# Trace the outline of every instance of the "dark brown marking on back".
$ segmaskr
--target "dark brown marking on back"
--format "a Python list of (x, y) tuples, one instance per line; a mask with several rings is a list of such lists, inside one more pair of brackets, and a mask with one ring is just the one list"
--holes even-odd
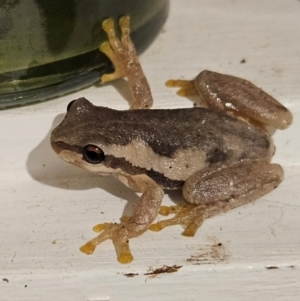
[(252, 125), (221, 113), (214, 112), (205, 108), (196, 108), (165, 110), (134, 110), (118, 111), (107, 108), (94, 106), (87, 99), (81, 98), (74, 101), (63, 121), (52, 133), (54, 139), (70, 145), (79, 145), (83, 147), (88, 144), (102, 144), (126, 146), (134, 140), (146, 142), (156, 154), (171, 158), (179, 149), (198, 149), (208, 154), (208, 162), (226, 161), (227, 156), (234, 160), (239, 160), (241, 152), (233, 150), (230, 144), (226, 143), (225, 138), (230, 137), (240, 141), (240, 148), (247, 150), (246, 157), (252, 159), (268, 156), (270, 142), (268, 134)]

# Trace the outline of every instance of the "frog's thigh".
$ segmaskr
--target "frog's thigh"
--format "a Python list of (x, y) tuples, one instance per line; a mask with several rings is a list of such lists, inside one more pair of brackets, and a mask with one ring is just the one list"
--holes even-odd
[(183, 195), (188, 202), (194, 204), (206, 204), (208, 212), (206, 218), (221, 211), (226, 211), (252, 201), (264, 195), (277, 187), (283, 178), (283, 170), (281, 166), (277, 164), (271, 164), (267, 162), (262, 162), (245, 161), (233, 164), (218, 165), (207, 168), (196, 173), (187, 180), (183, 188)]

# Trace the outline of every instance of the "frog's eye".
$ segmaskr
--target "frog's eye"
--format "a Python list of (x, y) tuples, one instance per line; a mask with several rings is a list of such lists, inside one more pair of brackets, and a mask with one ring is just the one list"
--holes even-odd
[(71, 101), (67, 106), (67, 113), (69, 111), (71, 107), (75, 100)]
[(101, 163), (104, 159), (105, 157), (104, 153), (98, 146), (92, 145), (86, 145), (83, 149), (83, 156), (85, 160), (89, 163), (93, 164), (97, 164)]

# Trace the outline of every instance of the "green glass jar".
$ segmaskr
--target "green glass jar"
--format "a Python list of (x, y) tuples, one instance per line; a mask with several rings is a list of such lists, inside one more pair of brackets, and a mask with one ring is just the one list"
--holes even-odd
[(103, 73), (112, 71), (111, 63), (99, 50), (99, 45), (107, 38), (101, 28), (102, 21), (110, 16), (116, 20), (123, 15), (129, 15), (131, 19), (131, 36), (139, 52), (146, 48), (155, 37), (166, 20), (169, 5), (168, 0), (36, 0), (0, 0), (0, 108), (40, 101), (78, 89), (91, 84), (98, 80)]

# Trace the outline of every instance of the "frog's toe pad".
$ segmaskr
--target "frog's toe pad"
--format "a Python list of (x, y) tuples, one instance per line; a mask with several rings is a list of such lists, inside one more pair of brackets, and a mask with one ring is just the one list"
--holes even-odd
[(133, 259), (133, 255), (129, 252), (130, 253), (125, 252), (127, 253), (123, 253), (118, 256), (118, 261), (123, 264), (126, 264), (132, 262), (134, 258)]
[(119, 23), (120, 28), (123, 29), (129, 30), (130, 28), (130, 18), (127, 14), (127, 16), (124, 16), (120, 18)]
[(102, 26), (103, 30), (108, 31), (114, 29), (114, 22), (113, 18), (107, 18), (109, 19), (105, 19), (102, 23)]
[(89, 255), (93, 254), (94, 250), (96, 249), (96, 245), (92, 243), (89, 242), (80, 247), (80, 250), (81, 252), (87, 254), (85, 255)]

